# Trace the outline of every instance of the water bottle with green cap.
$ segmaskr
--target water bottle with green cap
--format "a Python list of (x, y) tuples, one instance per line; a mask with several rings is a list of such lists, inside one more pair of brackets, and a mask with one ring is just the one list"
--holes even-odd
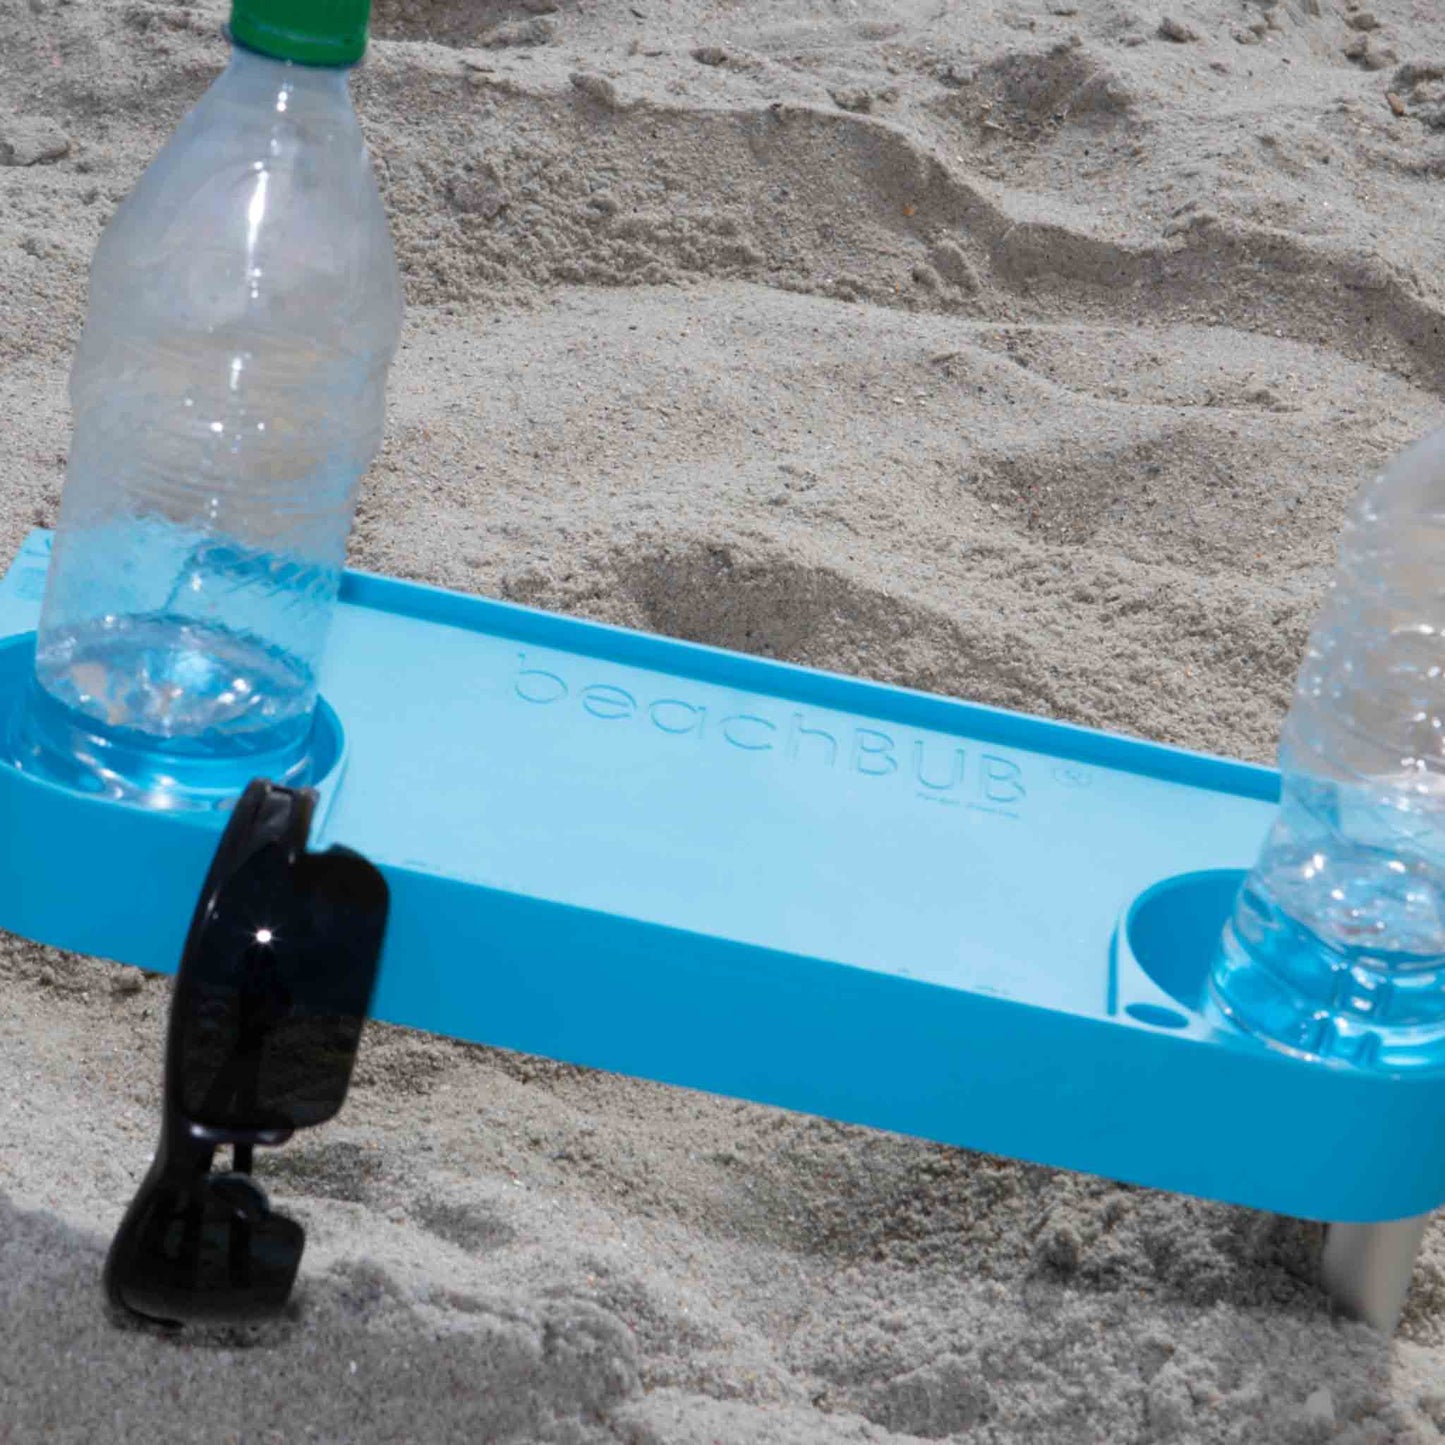
[(348, 89), (348, 72), (365, 50), (368, 0), (234, 0), (231, 62), (176, 131), (106, 227), (93, 260), (88, 314), (70, 378), (74, 428), (49, 580), (37, 642), (33, 696), (11, 750), (22, 766), (69, 786), (161, 807), (225, 806), (257, 774), (288, 784), (306, 781), (319, 664), (337, 592), (359, 482), (381, 439), (386, 379), (402, 312), (392, 242)]

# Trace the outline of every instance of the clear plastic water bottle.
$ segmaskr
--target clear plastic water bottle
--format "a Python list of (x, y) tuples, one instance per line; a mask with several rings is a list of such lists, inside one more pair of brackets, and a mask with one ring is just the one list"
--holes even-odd
[(291, 783), (304, 779), (317, 692), (316, 675), (333, 610), (359, 481), (380, 443), (387, 369), (397, 341), (402, 305), (390, 234), (348, 90), (348, 69), (364, 51), (369, 0), (236, 0), (231, 20), (232, 60), (163, 149), (107, 226), (92, 263), (89, 311), (70, 379), (75, 428), (36, 653), (35, 686), (17, 749), (21, 765), (73, 786), (166, 807), (224, 805), (256, 774)]
[(1328, 598), (1312, 632), (1279, 749), (1283, 786), (1280, 811), (1225, 931), (1210, 982), (1213, 999), (1236, 1023), (1287, 1050), (1383, 1070), (1445, 1066), (1445, 434), (1442, 429), (1403, 453), (1363, 494), (1346, 526)]

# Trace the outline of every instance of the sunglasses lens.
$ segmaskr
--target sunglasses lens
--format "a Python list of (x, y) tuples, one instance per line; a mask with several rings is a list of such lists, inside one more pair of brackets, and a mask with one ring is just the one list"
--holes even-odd
[(196, 1123), (222, 1129), (301, 1128), (334, 1116), (344, 1099), (375, 980), (387, 913), (387, 888), (379, 872), (361, 857), (338, 849), (288, 862), (280, 846), (265, 846), (222, 884), (207, 918), (193, 936), (181, 969), (173, 1010), (176, 1103)]
[(117, 1266), (116, 1290), (127, 1308), (157, 1321), (174, 1322), (213, 1320), (235, 1322), (272, 1316), (284, 1307), (296, 1275), (304, 1244), (304, 1231), (295, 1221), (269, 1212), (263, 1193), (248, 1177), (237, 1175), (206, 1175), (183, 1187), (162, 1187), (156, 1191), (117, 1246), (124, 1252)]

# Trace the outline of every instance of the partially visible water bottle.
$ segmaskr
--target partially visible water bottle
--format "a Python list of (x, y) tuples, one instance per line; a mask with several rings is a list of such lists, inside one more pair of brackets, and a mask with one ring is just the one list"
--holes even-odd
[(1312, 632), (1279, 749), (1283, 786), (1280, 812), (1225, 930), (1211, 978), (1213, 999), (1237, 1024), (1288, 1050), (1383, 1069), (1445, 1066), (1445, 434), (1442, 429), (1403, 453), (1364, 493), (1345, 527), (1334, 581)]
[(16, 751), (21, 766), (93, 791), (170, 807), (225, 803), (254, 775), (303, 781), (317, 692), (316, 675), (337, 593), (359, 480), (380, 443), (387, 369), (397, 340), (402, 305), (390, 234), (348, 90), (348, 70), (364, 51), (369, 0), (234, 0), (231, 63), (182, 123), (107, 226), (93, 261), (88, 315), (70, 378), (75, 427), (36, 653), (36, 684)]

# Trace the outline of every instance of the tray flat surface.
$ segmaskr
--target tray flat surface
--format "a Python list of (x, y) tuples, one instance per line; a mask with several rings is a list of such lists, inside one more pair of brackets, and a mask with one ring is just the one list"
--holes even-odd
[(339, 615), (322, 685), (347, 727), (352, 775), (368, 784), (342, 788), (330, 824), (336, 838), (421, 870), (695, 932), (912, 978), (1097, 1015), (1107, 1011), (1108, 939), (1119, 910), (1141, 889), (1173, 872), (1250, 863), (1271, 815), (1269, 772), (1141, 746), (1136, 756), (1102, 735), (492, 604), (450, 598), (446, 623), (387, 610), (414, 589), (355, 578)]

